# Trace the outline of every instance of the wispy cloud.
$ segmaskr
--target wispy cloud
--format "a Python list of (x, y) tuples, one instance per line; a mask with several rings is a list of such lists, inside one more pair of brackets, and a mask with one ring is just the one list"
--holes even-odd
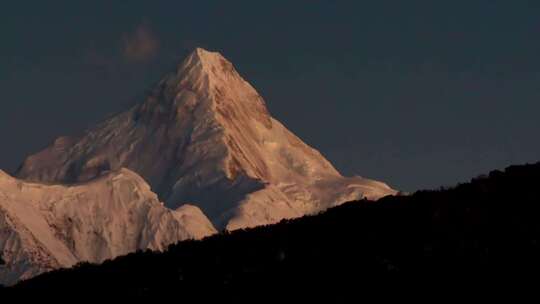
[(153, 58), (157, 54), (160, 45), (159, 40), (151, 29), (146, 23), (139, 24), (134, 31), (123, 35), (122, 40), (122, 53), (125, 59), (132, 62), (145, 62)]

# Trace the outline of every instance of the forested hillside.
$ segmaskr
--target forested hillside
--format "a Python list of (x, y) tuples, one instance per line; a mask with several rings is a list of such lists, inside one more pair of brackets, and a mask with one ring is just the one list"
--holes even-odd
[(72, 269), (55, 271), (16, 285), (11, 291), (30, 291), (113, 292), (119, 294), (149, 295), (172, 291), (176, 294), (189, 294), (201, 289), (230, 294), (251, 286), (272, 286), (272, 291), (298, 286), (297, 292), (317, 292), (322, 287), (338, 287), (353, 291), (363, 286), (393, 282), (429, 281), (433, 283), (451, 278), (461, 282), (513, 280), (517, 276), (539, 273), (540, 266), (540, 190), (540, 163), (532, 165), (512, 166), (503, 171), (495, 171), (450, 189), (420, 191), (408, 196), (387, 197), (377, 201), (355, 201), (329, 210), (322, 214), (282, 222), (278, 224), (230, 233), (224, 233), (199, 241), (187, 241), (171, 246), (166, 253), (141, 252), (118, 258), (100, 265), (83, 264)]

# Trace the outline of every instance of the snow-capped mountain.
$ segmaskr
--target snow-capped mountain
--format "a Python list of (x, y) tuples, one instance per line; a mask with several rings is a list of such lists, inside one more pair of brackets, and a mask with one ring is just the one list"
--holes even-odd
[(367, 197), (373, 199), (396, 192), (383, 183), (359, 177), (343, 177), (320, 153), (303, 142), (269, 114), (262, 98), (253, 87), (240, 76), (231, 63), (218, 53), (198, 48), (183, 61), (174, 72), (164, 77), (141, 103), (124, 112), (105, 121), (78, 137), (61, 137), (46, 149), (26, 159), (17, 176), (30, 181), (71, 183), (88, 181), (105, 172), (126, 167), (142, 176), (170, 209), (189, 203), (198, 206), (217, 228), (231, 230), (276, 222), (284, 218), (292, 218), (319, 211), (346, 201)]
[(115, 172), (110, 172), (88, 182), (71, 186), (57, 185), (47, 185), (21, 181), (6, 174), (0, 170), (0, 254), (6, 265), (0, 265), (0, 285), (11, 285), (19, 280), (29, 278), (46, 271), (63, 267), (69, 267), (79, 262), (86, 261), (96, 263), (141, 249), (162, 250), (172, 243), (187, 239), (198, 239), (216, 233), (215, 229), (199, 208), (187, 204), (175, 210), (164, 207), (145, 181), (135, 173), (125, 168)]

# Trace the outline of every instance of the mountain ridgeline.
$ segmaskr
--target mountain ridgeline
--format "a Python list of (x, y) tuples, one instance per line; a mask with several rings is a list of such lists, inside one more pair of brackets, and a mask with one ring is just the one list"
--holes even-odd
[(0, 171), (0, 253), (5, 263), (0, 266), (0, 284), (9, 285), (53, 269), (68, 267), (81, 262), (97, 263), (138, 250), (162, 250), (172, 243), (188, 239), (198, 239), (223, 230), (229, 231), (269, 224), (318, 212), (345, 202), (364, 198), (375, 199), (398, 192), (383, 183), (358, 176), (344, 177), (319, 152), (306, 144), (270, 115), (264, 100), (221, 54), (197, 48), (170, 73), (164, 76), (143, 100), (125, 111), (105, 120), (78, 136), (63, 136), (41, 151), (26, 158), (14, 178)]
[(319, 211), (347, 201), (364, 198), (374, 199), (397, 192), (383, 183), (360, 177), (344, 177), (317, 151), (306, 144), (270, 115), (264, 100), (252, 86), (240, 76), (232, 64), (220, 54), (197, 48), (171, 73), (164, 76), (145, 99), (138, 104), (90, 129), (82, 136), (58, 138), (53, 145), (27, 158), (17, 173), (17, 177), (28, 181), (65, 183), (86, 182), (105, 172), (127, 168), (144, 178), (168, 208), (174, 209), (184, 204), (192, 204), (201, 209), (218, 230), (226, 229), (231, 230), (278, 222), (284, 218), (292, 218)]
[(247, 286), (272, 286), (272, 290), (288, 287), (300, 293), (315, 295), (334, 286), (333, 293), (340, 293), (344, 291), (361, 292), (367, 284), (383, 286), (389, 282), (415, 282), (414, 278), (434, 284), (471, 282), (475, 284), (498, 281), (504, 283), (538, 273), (540, 269), (540, 192), (537, 185), (540, 180), (540, 163), (528, 165), (512, 166), (503, 171), (495, 171), (449, 189), (420, 191), (408, 196), (388, 196), (376, 202), (366, 200), (356, 201), (332, 208), (321, 214), (283, 221), (277, 224), (211, 236), (201, 241), (186, 241), (170, 246), (166, 252), (139, 252), (108, 261), (101, 265), (80, 264), (72, 269), (54, 271), (16, 285), (11, 291), (28, 291), (39, 290), (53, 293), (67, 290), (80, 293), (100, 292), (135, 295), (156, 295), (171, 292), (184, 295), (197, 293), (200, 289), (220, 291), (219, 296), (242, 294)]
[(64, 185), (47, 185), (22, 181), (14, 178), (0, 171), (0, 254), (4, 262), (0, 267), (0, 284), (11, 285), (22, 279), (27, 279), (40, 273), (62, 267), (69, 267), (83, 261), (97, 263), (141, 249), (163, 250), (172, 243), (187, 239), (197, 239), (213, 234), (216, 230), (199, 208), (191, 205), (185, 205), (175, 210), (165, 208), (141, 177), (127, 169), (122, 169), (116, 172), (111, 172), (84, 184)]

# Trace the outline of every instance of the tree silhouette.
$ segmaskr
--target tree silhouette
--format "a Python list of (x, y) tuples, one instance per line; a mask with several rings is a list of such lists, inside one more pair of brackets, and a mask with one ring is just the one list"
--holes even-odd
[[(186, 241), (170, 246), (166, 252), (136, 252), (99, 265), (81, 264), (72, 269), (53, 271), (16, 285), (13, 290), (46, 290), (51, 293), (78, 292), (82, 294), (93, 292), (119, 294), (152, 295), (166, 294), (172, 290), (181, 295), (240, 295), (251, 286), (272, 286), (272, 290), (281, 290), (295, 286), (297, 292), (304, 289), (298, 287), (301, 283), (315, 293), (325, 291), (357, 294), (360, 288), (364, 292), (374, 285), (386, 287), (393, 281), (401, 284), (418, 282), (412, 278), (421, 278), (433, 284), (439, 284), (451, 278), (454, 284), (468, 282), (475, 286), (480, 283), (507, 282), (509, 278), (530, 278), (540, 273), (540, 193), (537, 188), (540, 177), (540, 163), (532, 165), (512, 166), (503, 171), (496, 171), (452, 188), (419, 191), (410, 195), (386, 197), (376, 202), (365, 200), (347, 203), (320, 214), (292, 220), (285, 220), (278, 224), (219, 234), (200, 241)], [(204, 287), (207, 293), (196, 293)]]

